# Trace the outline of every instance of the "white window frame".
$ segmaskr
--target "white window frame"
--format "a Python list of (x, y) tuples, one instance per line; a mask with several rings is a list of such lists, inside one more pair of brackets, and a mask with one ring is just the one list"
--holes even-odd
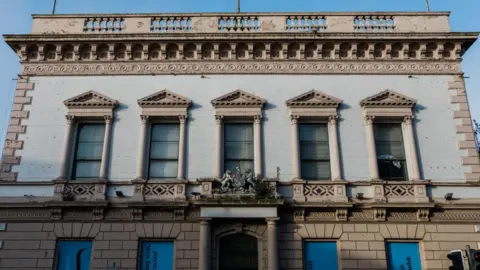
[(402, 133), (406, 156), (407, 172), (406, 180), (414, 181), (421, 180), (414, 132), (413, 127), (413, 120), (414, 118), (412, 110), (418, 101), (388, 89), (364, 99), (360, 103), (364, 110), (365, 118), (367, 149), (369, 157), (369, 164), (370, 178), (373, 180), (380, 180), (379, 173), (373, 126), (377, 122), (393, 122), (402, 124)]

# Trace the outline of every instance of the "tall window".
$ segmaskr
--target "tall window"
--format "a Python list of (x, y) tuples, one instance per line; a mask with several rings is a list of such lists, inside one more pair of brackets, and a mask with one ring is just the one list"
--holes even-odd
[(253, 171), (254, 167), (253, 140), (253, 124), (225, 124), (224, 128), (224, 170), (229, 170), (235, 174), (240, 169), (242, 174), (246, 172), (249, 169)]
[(390, 180), (405, 180), (407, 176), (404, 147), (401, 125), (399, 124), (375, 124), (374, 129), (375, 142), (376, 144), (377, 159), (379, 171), (379, 175), (381, 179)]
[(150, 155), (149, 164), (149, 179), (160, 178), (177, 178), (178, 169), (179, 139), (179, 124), (156, 124), (152, 126), (151, 133)]
[(328, 132), (328, 128), (326, 124), (300, 124), (299, 127), (301, 172), (302, 179), (309, 180), (322, 180), (331, 178), (330, 157), (329, 151)]
[(72, 179), (93, 179), (99, 177), (102, 157), (103, 146), (104, 142), (105, 128), (105, 124), (79, 124), (76, 147), (74, 159)]

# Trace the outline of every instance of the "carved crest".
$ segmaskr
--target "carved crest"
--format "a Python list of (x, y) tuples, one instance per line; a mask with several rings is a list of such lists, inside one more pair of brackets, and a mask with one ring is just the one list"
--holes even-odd
[(332, 107), (337, 108), (342, 101), (334, 97), (315, 90), (311, 90), (307, 92), (297, 96), (291, 99), (286, 102), (287, 106), (292, 107)]
[(169, 91), (165, 89), (165, 90), (160, 91), (145, 97), (138, 100), (139, 107), (183, 107), (187, 108), (191, 106), (192, 102), (190, 99)]
[(360, 105), (364, 107), (413, 107), (417, 101), (413, 99), (388, 89), (375, 95), (366, 98), (361, 101)]
[(214, 107), (263, 107), (266, 101), (259, 97), (239, 89), (224, 95), (213, 100), (211, 102)]
[(69, 108), (73, 107), (96, 108), (110, 108), (112, 109), (118, 106), (118, 101), (110, 98), (92, 90), (85, 93), (81, 94), (69, 99), (65, 100), (64, 103)]

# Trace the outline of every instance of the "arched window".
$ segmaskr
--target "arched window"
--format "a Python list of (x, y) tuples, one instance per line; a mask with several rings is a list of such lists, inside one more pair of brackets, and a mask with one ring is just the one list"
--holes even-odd
[(176, 44), (168, 44), (166, 48), (166, 58), (169, 59), (178, 59), (178, 45)]
[(184, 55), (185, 59), (195, 59), (196, 53), (196, 45), (191, 43), (190, 43), (184, 46)]
[(143, 56), (143, 45), (139, 44), (136, 44), (132, 46), (132, 59), (135, 60), (142, 60)]
[(265, 49), (265, 45), (261, 43), (257, 43), (254, 45), (253, 52), (253, 58), (256, 59), (264, 59)]
[(270, 57), (273, 59), (280, 59), (280, 53), (282, 49), (282, 48), (281, 44), (277, 43), (275, 43), (271, 45), (270, 52)]
[(149, 58), (153, 60), (157, 60), (160, 59), (160, 54), (161, 52), (160, 45), (156, 43), (154, 43), (149, 45)]

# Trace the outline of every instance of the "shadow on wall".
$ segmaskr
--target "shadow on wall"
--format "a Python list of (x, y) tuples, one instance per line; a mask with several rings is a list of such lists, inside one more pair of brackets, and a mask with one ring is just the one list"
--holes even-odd
[(420, 104), (416, 104), (413, 109), (414, 120), (413, 123), (413, 130), (415, 143), (415, 147), (417, 155), (419, 171), (421, 180), (422, 179), (426, 179), (425, 178), (422, 159), (422, 154), (419, 147), (419, 142), (417, 130), (417, 124), (422, 122), (421, 121), (421, 112), (426, 109), (428, 109), (426, 107)]

